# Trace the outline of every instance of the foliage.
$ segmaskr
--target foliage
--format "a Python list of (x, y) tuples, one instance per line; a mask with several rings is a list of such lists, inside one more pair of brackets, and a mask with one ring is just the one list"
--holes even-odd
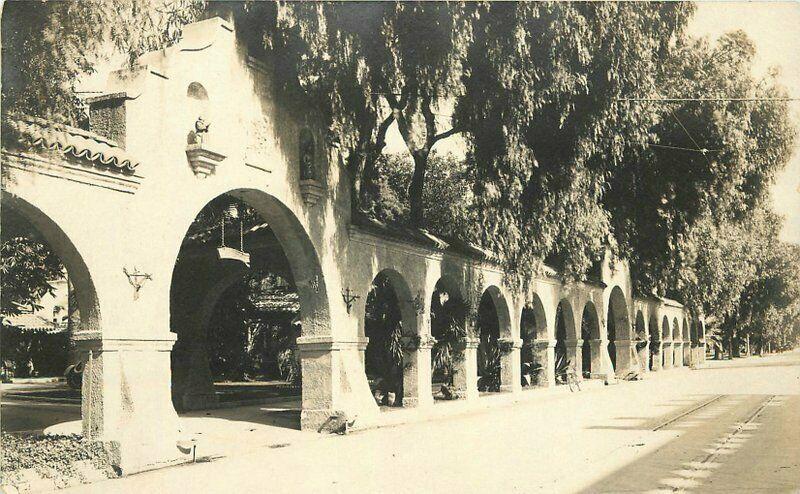
[(381, 381), (382, 391), (392, 391), (396, 392), (402, 389), (403, 350), (401, 339), (403, 335), (402, 318), (396, 294), (387, 276), (380, 275), (374, 280), (366, 302), (365, 327), (365, 336), (370, 339), (366, 350), (365, 361), (366, 374), (371, 377), (376, 375)]
[(64, 277), (64, 268), (60, 260), (40, 234), (25, 220), (4, 206), (2, 214), (2, 245), (0, 249), (0, 275), (2, 275), (2, 313), (8, 315), (20, 314), (24, 310), (28, 311), (40, 308), (38, 303), (44, 295), (53, 293), (54, 288), (49, 282)]
[(3, 433), (1, 439), (3, 453), (0, 457), (0, 471), (4, 479), (13, 480), (23, 469), (34, 469), (44, 477), (60, 480), (79, 475), (74, 466), (77, 461), (89, 461), (96, 467), (104, 471), (110, 477), (114, 476), (106, 453), (101, 444), (81, 441), (80, 437), (76, 435), (65, 436), (41, 435), (26, 436)]
[(2, 21), (3, 57), (2, 86), (3, 112), (14, 111), (58, 120), (75, 125), (86, 119), (75, 91), (81, 76), (94, 72), (96, 67), (115, 52), (123, 53), (132, 65), (141, 54), (166, 46), (180, 37), (181, 27), (199, 14), (202, 2), (198, 0), (178, 0), (167, 2), (159, 0), (126, 0), (119, 2), (107, 2), (103, 0), (87, 0), (78, 2), (42, 1), (4, 2)]
[(62, 376), (67, 366), (67, 358), (69, 347), (69, 334), (64, 332), (53, 334), (49, 334), (45, 332), (36, 332), (7, 325), (3, 325), (0, 329), (0, 362), (4, 371), (11, 371), (14, 377), (49, 376)]
[(467, 309), (463, 301), (457, 296), (449, 292), (442, 284), (438, 283), (432, 297), (431, 306), (431, 333), (436, 342), (432, 350), (432, 368), (434, 375), (434, 379), (443, 379), (446, 384), (452, 384), (454, 369), (460, 359), (463, 359), (463, 354), (455, 349), (457, 344), (467, 336), (466, 332), (465, 321)]

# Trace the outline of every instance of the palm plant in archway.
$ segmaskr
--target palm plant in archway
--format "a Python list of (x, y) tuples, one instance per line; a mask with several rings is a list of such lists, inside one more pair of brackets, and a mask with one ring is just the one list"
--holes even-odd
[(447, 291), (437, 288), (432, 298), (431, 309), (431, 332), (436, 341), (432, 351), (432, 368), (434, 381), (452, 385), (454, 369), (459, 359), (464, 357), (455, 350), (455, 344), (466, 336), (465, 320), (466, 314), (466, 306), (460, 298), (451, 296)]
[(366, 302), (365, 327), (365, 335), (369, 340), (365, 355), (365, 370), (372, 385), (383, 392), (396, 394), (402, 397), (402, 368), (403, 364), (402, 331), (402, 319), (396, 294), (387, 277), (379, 275), (374, 281)]

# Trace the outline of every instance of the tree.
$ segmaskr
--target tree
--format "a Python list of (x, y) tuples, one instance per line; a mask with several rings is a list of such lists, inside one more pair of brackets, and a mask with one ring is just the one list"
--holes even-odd
[(472, 30), (476, 34), (465, 64), (465, 94), (457, 106), (457, 122), (466, 128), (476, 175), (475, 195), (481, 217), (472, 237), (504, 258), (508, 271), (527, 272), (545, 259), (557, 262), (568, 278), (581, 277), (613, 241), (610, 214), (601, 203), (608, 181), (625, 155), (643, 146), (649, 137), (648, 130), (658, 116), (652, 109), (620, 103), (617, 98), (655, 93), (659, 64), (687, 23), (693, 7), (678, 3), (617, 4), (613, 3), (491, 3)]
[(75, 125), (86, 119), (75, 89), (80, 77), (93, 72), (98, 63), (116, 51), (125, 54), (131, 64), (142, 54), (160, 48), (180, 37), (181, 27), (199, 14), (202, 1), (198, 0), (177, 0), (166, 2), (159, 0), (125, 0), (121, 2), (108, 2), (101, 0), (78, 1), (22, 1), (4, 2), (2, 12), (2, 87), (3, 113), (14, 111), (57, 120)]

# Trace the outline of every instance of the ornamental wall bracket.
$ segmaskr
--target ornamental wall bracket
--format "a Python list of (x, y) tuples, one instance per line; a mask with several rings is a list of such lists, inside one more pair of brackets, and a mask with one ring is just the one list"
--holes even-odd
[(123, 272), (127, 277), (129, 282), (134, 289), (133, 300), (138, 300), (139, 292), (143, 285), (145, 281), (152, 281), (152, 275), (139, 271), (137, 267), (134, 266), (133, 271), (129, 272), (127, 268), (123, 267)]
[(357, 299), (361, 298), (360, 296), (355, 294), (355, 292), (351, 292), (349, 287), (341, 291), (342, 297), (344, 302), (346, 306), (347, 313), (349, 314), (353, 304)]

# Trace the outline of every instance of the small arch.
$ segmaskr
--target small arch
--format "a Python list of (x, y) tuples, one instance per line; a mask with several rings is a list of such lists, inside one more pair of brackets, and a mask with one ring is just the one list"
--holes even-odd
[(680, 337), (680, 327), (677, 316), (673, 318), (672, 329), (672, 337), (673, 341), (679, 341)]
[(649, 364), (650, 370), (654, 370), (660, 356), (660, 347), (661, 337), (657, 319), (655, 312), (651, 312), (649, 320), (649, 335), (650, 341)]
[(590, 377), (592, 370), (592, 349), (591, 340), (600, 340), (600, 330), (596, 307), (593, 302), (588, 301), (583, 308), (581, 320), (581, 339), (583, 340), (582, 349), (582, 372), (585, 377)]
[(540, 298), (534, 293), (531, 300), (523, 309), (520, 318), (520, 336), (522, 340), (522, 345), (520, 356), (521, 373), (525, 385), (531, 384), (524, 377), (530, 375), (536, 362), (534, 347), (534, 341), (538, 339), (544, 339), (547, 335), (547, 322), (543, 304)]
[(512, 338), (510, 310), (505, 297), (500, 289), (496, 285), (492, 285), (486, 288), (482, 297), (489, 296), (496, 312), (499, 336), (501, 338)]
[(316, 165), (315, 143), (313, 133), (307, 128), (302, 128), (299, 134), (299, 162), (300, 180), (318, 180)]
[(466, 329), (466, 307), (460, 285), (449, 276), (442, 276), (436, 283), (431, 297), (430, 312), (430, 325), (431, 335), (436, 341), (432, 349), (431, 360), (432, 369), (431, 378), (435, 389), (438, 384), (452, 385), (454, 372), (460, 357), (455, 343), (467, 336)]
[(664, 314), (662, 321), (662, 339), (665, 340), (670, 340), (671, 336), (668, 317)]
[(367, 291), (363, 333), (369, 339), (365, 354), (365, 371), (374, 395), (383, 404), (394, 406), (402, 404), (404, 391), (403, 386), (404, 353), (402, 343), (402, 336), (416, 331), (416, 313), (411, 306), (410, 290), (401, 274), (392, 269), (384, 269), (376, 275)]

